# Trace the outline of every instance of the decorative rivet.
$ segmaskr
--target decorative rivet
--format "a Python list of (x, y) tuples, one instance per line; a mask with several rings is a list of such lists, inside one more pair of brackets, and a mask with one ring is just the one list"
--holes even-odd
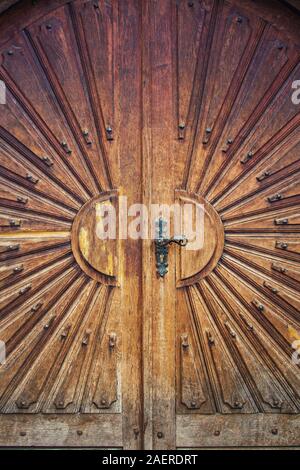
[(242, 23), (243, 22), (243, 18), (241, 17), (237, 17), (237, 21), (238, 23)]
[(163, 433), (162, 432), (158, 432), (157, 435), (158, 438), (161, 439), (164, 437)]
[(215, 343), (215, 342), (214, 338), (210, 332), (208, 332), (207, 335), (208, 341), (210, 345), (214, 345)]
[(27, 174), (26, 177), (27, 180), (34, 184), (37, 184), (39, 180), (39, 179), (30, 174)]
[(11, 50), (10, 50), (6, 53), (10, 56), (14, 55), (13, 54), (13, 51)]
[(81, 430), (77, 430), (77, 435), (81, 436), (83, 433)]
[(194, 401), (191, 402), (191, 407), (194, 408), (196, 407), (196, 402)]
[(104, 407), (107, 403), (105, 399), (102, 399), (101, 402), (101, 403)]
[(210, 132), (211, 134), (212, 130), (209, 126), (208, 128), (206, 128), (205, 132), (209, 134)]
[(18, 245), (10, 245), (8, 246), (8, 250), (11, 251), (19, 250), (20, 246), (21, 245), (16, 244)]
[(270, 176), (270, 172), (271, 171), (267, 170), (265, 171), (260, 175), (256, 177), (257, 181), (262, 181), (269, 176)]
[(13, 268), (13, 272), (16, 273), (18, 273), (22, 271), (23, 269), (23, 265), (19, 265), (21, 266), (17, 266)]
[(288, 243), (284, 242), (276, 242), (275, 247), (278, 248), (285, 250), (288, 248)]
[(20, 227), (21, 223), (18, 219), (18, 221), (13, 219), (12, 218), (9, 222), (10, 226), (15, 227)]
[(215, 436), (219, 436), (220, 435), (220, 431), (219, 430), (215, 430), (214, 433)]
[(24, 204), (27, 204), (28, 200), (29, 199), (21, 196), (18, 196), (17, 198), (17, 202)]
[(51, 30), (52, 29), (52, 25), (51, 24), (47, 24), (46, 27), (47, 30)]
[(43, 156), (42, 159), (43, 162), (49, 167), (53, 166), (54, 163), (53, 162), (48, 156)]
[(19, 295), (23, 295), (31, 289), (31, 285), (27, 285), (29, 286), (26, 286), (20, 289), (19, 291)]
[(109, 141), (113, 140), (113, 132), (112, 127), (108, 125), (106, 128), (106, 134), (107, 140), (111, 140)]
[(20, 436), (26, 436), (26, 432), (25, 431), (21, 431), (20, 434)]
[(278, 429), (277, 428), (273, 428), (271, 431), (273, 435), (277, 435), (278, 433)]

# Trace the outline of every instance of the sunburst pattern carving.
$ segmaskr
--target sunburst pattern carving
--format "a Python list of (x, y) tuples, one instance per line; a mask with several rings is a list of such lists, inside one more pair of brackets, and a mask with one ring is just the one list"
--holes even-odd
[[(204, 197), (220, 215), (225, 231), (224, 252), (215, 269), (203, 279), (177, 292), (178, 370), (178, 413), (299, 413), (300, 403), (299, 366), (292, 363), (294, 332), (300, 333), (299, 261), (300, 249), (300, 176), (299, 157), (300, 119), (299, 108), (291, 101), (291, 84), (300, 73), (300, 57), (296, 36), (288, 38), (270, 22), (261, 18), (247, 5), (213, 1), (177, 2), (178, 125), (183, 177), (181, 188)], [(182, 337), (189, 338), (189, 345), (184, 345)]]
[[(194, 284), (177, 289), (178, 375), (179, 388), (177, 410), (184, 413), (299, 413), (299, 367), (291, 363), (293, 337), (299, 328), (300, 243), (300, 210), (299, 109), (291, 102), (291, 83), (300, 76), (299, 50), (292, 31), (287, 35), (242, 2), (238, 8), (234, 2), (211, 0), (189, 2), (181, 0), (171, 3), (174, 13), (174, 38), (177, 79), (177, 110), (178, 152), (176, 159), (179, 189), (204, 197), (220, 215), (225, 229), (224, 254), (212, 273)], [(96, 281), (81, 271), (72, 254), (70, 238), (72, 223), (82, 206), (100, 193), (114, 189), (118, 163), (111, 149), (116, 138), (114, 83), (114, 42), (117, 2), (87, 2), (68, 2), (10, 38), (1, 49), (0, 78), (7, 83), (7, 103), (0, 113), (0, 290), (0, 336), (7, 344), (7, 362), (0, 375), (0, 405), (2, 413), (98, 413), (108, 408), (119, 412), (116, 347), (119, 341), (112, 330), (108, 336), (106, 329), (114, 288)]]
[[(117, 347), (118, 339), (114, 332), (108, 334), (107, 327), (113, 292), (113, 288), (93, 279), (82, 271), (74, 259), (71, 246), (71, 230), (73, 221), (84, 204), (95, 196), (112, 189), (114, 165), (110, 165), (109, 156), (114, 127), (113, 42), (113, 7), (107, 2), (86, 2), (62, 5), (20, 32), (1, 49), (0, 77), (7, 84), (7, 103), (1, 107), (0, 122), (0, 211), (0, 339), (6, 343), (7, 359), (0, 372), (0, 408), (2, 413), (98, 413), (104, 408), (118, 409)], [(95, 50), (95, 41), (102, 45)]]

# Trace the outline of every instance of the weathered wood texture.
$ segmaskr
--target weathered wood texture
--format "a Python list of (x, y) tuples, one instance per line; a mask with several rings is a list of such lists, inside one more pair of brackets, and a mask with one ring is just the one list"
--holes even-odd
[[(0, 445), (105, 446), (135, 449), (216, 446), (300, 446), (299, 424), (300, 396), (299, 366), (292, 362), (293, 342), (300, 339), (299, 309), (300, 255), (300, 108), (292, 102), (293, 81), (300, 79), (300, 16), (277, 1), (253, 2), (249, 0), (57, 0), (33, 2), (23, 0), (0, 16), (0, 79), (7, 83), (7, 100), (0, 110), (0, 338), (6, 344), (7, 360), (0, 370)], [(172, 204), (177, 201), (204, 205), (204, 244), (195, 252), (172, 245), (169, 249), (168, 272), (164, 278), (157, 277), (153, 240), (118, 239), (102, 242), (95, 238), (99, 206), (106, 201), (118, 210), (117, 195), (127, 196), (128, 206), (137, 203)]]

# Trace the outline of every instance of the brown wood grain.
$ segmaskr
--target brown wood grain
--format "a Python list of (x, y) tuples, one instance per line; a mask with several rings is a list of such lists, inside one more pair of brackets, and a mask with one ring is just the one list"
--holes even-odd
[[(299, 311), (300, 253), (300, 120), (299, 107), (292, 102), (292, 82), (300, 78), (299, 15), (279, 1), (223, 0), (56, 0), (36, 2), (22, 0), (0, 15), (0, 79), (6, 83), (6, 104), (0, 106), (0, 340), (5, 341), (7, 360), (0, 368), (0, 446), (84, 446), (135, 449), (163, 449), (217, 447), (263, 447), (300, 446), (299, 422), (300, 402), (299, 366), (292, 359), (300, 333)], [(168, 272), (161, 278), (157, 272), (154, 241), (121, 237), (103, 242), (97, 238), (97, 205), (109, 200), (119, 216), (118, 196), (127, 196), (127, 204), (153, 204), (196, 203), (204, 205), (204, 245), (193, 252), (171, 244), (168, 248)], [(122, 216), (116, 227), (124, 230), (127, 220)]]

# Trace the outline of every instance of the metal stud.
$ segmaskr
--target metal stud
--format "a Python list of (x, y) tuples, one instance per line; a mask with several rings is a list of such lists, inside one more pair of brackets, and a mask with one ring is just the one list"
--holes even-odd
[(243, 404), (241, 402), (237, 401), (235, 401), (234, 404), (234, 408), (241, 409), (243, 408)]
[(17, 196), (16, 200), (18, 200), (16, 201), (22, 204), (27, 204), (28, 200), (29, 199), (21, 196)]
[(69, 331), (71, 327), (69, 326), (65, 328), (63, 332), (62, 331), (60, 338), (62, 339), (60, 340), (65, 340), (67, 338)]
[(278, 193), (276, 194), (271, 196), (267, 198), (268, 202), (272, 203), (280, 200), (283, 198), (282, 194)]
[(106, 132), (107, 140), (113, 140), (113, 131), (111, 126), (107, 126), (106, 128)]
[(9, 225), (12, 227), (20, 227), (21, 225), (21, 221), (19, 220), (18, 220), (13, 219), (9, 220)]
[(62, 141), (61, 144), (61, 145), (67, 154), (69, 155), (73, 152), (72, 151), (69, 147), (66, 141)]
[(30, 291), (32, 286), (30, 285), (32, 284), (28, 285), (24, 287), (19, 290), (19, 295), (23, 295), (29, 291), (29, 289)]
[(284, 242), (276, 242), (275, 247), (281, 249), (286, 250), (288, 247), (288, 243)]
[(236, 338), (236, 334), (231, 327), (231, 325), (227, 322), (224, 323), (228, 331), (232, 338)]
[(185, 349), (189, 348), (188, 335), (186, 334), (184, 335), (182, 335), (182, 342), (181, 344), (183, 349)]
[(283, 274), (287, 272), (287, 269), (279, 265), (277, 265), (273, 263), (272, 265), (272, 269), (278, 272)]
[(277, 225), (288, 225), (289, 222), (287, 218), (282, 218), (284, 219), (274, 219), (274, 224)]
[(252, 324), (248, 322), (248, 321), (244, 316), (243, 314), (240, 314), (240, 317), (249, 330), (252, 331), (254, 330), (254, 328)]
[(85, 139), (87, 145), (91, 145), (92, 143), (92, 142), (89, 137), (89, 131), (86, 129), (82, 131), (82, 133)]
[(254, 299), (252, 302), (253, 305), (261, 312), (263, 312), (265, 308), (263, 304), (261, 304), (258, 300)]
[(8, 251), (14, 251), (19, 250), (20, 246), (21, 245), (18, 244), (14, 245), (9, 245), (8, 247)]
[(82, 346), (84, 346), (84, 347), (88, 345), (89, 341), (89, 338), (90, 334), (88, 333), (86, 333), (82, 341)]
[(178, 126), (178, 138), (179, 140), (183, 140), (185, 136), (185, 124), (184, 122), (180, 122)]
[(115, 348), (116, 344), (116, 338), (117, 338), (115, 333), (111, 333), (109, 336), (109, 348), (111, 349)]
[(39, 181), (39, 179), (30, 174), (27, 174), (26, 177), (27, 180), (34, 184), (37, 184)]
[(17, 273), (22, 272), (24, 268), (23, 269), (23, 265), (18, 265), (20, 266), (17, 266), (13, 268), (13, 272), (17, 274)]
[(49, 167), (53, 166), (54, 164), (54, 163), (48, 156), (44, 156), (43, 158), (42, 156), (42, 161)]
[(254, 154), (254, 152), (253, 151), (249, 151), (246, 156), (242, 159), (239, 161), (243, 164), (247, 163), (247, 162), (253, 158)]
[(32, 313), (36, 312), (42, 307), (43, 303), (41, 302), (40, 302), (36, 304), (31, 307), (31, 312), (34, 312)]
[(278, 290), (267, 282), (265, 280), (263, 284), (264, 286), (265, 287), (273, 293), (276, 294), (278, 293)]
[(211, 332), (207, 332), (207, 335), (208, 341), (210, 345), (214, 345), (215, 343), (214, 337), (212, 336)]
[(257, 181), (259, 181), (259, 182), (264, 180), (265, 179), (269, 176), (270, 176), (270, 172), (271, 171), (267, 170), (265, 171), (260, 175), (256, 177)]
[(212, 131), (212, 128), (211, 127), (207, 127), (205, 130), (205, 135), (203, 140), (203, 144), (207, 144), (209, 142), (209, 138)]

